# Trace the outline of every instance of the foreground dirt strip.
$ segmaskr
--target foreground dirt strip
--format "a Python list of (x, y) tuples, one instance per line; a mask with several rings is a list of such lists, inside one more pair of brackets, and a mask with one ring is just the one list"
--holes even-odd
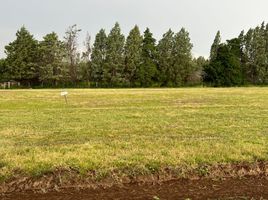
[(116, 186), (105, 189), (101, 188), (95, 189), (89, 189), (77, 191), (73, 190), (64, 190), (60, 192), (49, 192), (44, 194), (26, 193), (17, 193), (0, 196), (0, 199), (5, 200), (49, 200), (80, 200), (115, 199), (119, 200), (138, 199), (142, 200), (149, 199), (153, 200), (162, 199), (178, 200), (181, 199), (227, 199), (268, 199), (268, 181), (267, 177), (249, 177), (245, 178), (230, 178), (223, 180), (213, 180), (206, 178), (195, 180), (180, 180), (164, 182), (160, 184), (151, 185), (153, 184), (127, 184), (120, 187)]
[(268, 199), (268, 162), (256, 162), (254, 163), (246, 163), (228, 164), (209, 166), (201, 166), (186, 173), (185, 176), (178, 176), (177, 172), (167, 168), (162, 170), (156, 174), (131, 177), (123, 176), (120, 177), (116, 171), (105, 179), (98, 181), (94, 181), (95, 173), (90, 173), (85, 176), (80, 176), (78, 171), (72, 170), (67, 170), (59, 169), (39, 177), (28, 177), (19, 172), (14, 173), (14, 177), (0, 184), (0, 199), (9, 200), (18, 200), (22, 199), (29, 200), (39, 199), (43, 200), (48, 199), (52, 200), (65, 199), (76, 200), (80, 199), (84, 200), (89, 199), (188, 199), (229, 199)]

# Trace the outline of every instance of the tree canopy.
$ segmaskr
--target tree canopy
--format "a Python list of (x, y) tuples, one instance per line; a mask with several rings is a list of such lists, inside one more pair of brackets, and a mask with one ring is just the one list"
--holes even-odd
[(122, 32), (119, 23), (115, 23), (114, 27), (107, 34), (103, 28), (96, 35), (92, 46), (90, 34), (86, 36), (83, 50), (78, 44), (78, 38), (81, 31), (77, 25), (70, 26), (61, 40), (55, 32), (47, 34), (39, 41), (23, 26), (17, 31), (15, 40), (5, 47), (6, 58), (0, 59), (0, 81), (7, 81), (14, 80), (20, 82), (22, 87), (145, 87), (177, 87), (203, 84), (216, 87), (225, 86), (255, 85), (268, 84), (268, 24), (263, 23), (259, 26), (242, 32), (235, 38), (222, 42), (219, 30), (216, 35), (211, 47), (209, 59), (202, 57), (195, 58), (192, 52), (193, 46), (189, 33), (185, 28), (181, 28), (177, 33), (169, 28), (157, 42), (149, 28), (142, 33), (139, 27), (135, 25), (126, 37)]

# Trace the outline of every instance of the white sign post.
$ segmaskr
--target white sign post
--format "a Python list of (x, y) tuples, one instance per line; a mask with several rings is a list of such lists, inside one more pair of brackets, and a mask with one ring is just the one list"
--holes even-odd
[(64, 96), (66, 104), (68, 103), (67, 98), (68, 92), (66, 91), (62, 91), (61, 94), (61, 96)]

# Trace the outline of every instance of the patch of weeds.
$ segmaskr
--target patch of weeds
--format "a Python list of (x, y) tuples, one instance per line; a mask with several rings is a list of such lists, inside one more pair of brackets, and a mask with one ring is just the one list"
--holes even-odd
[(168, 151), (164, 150), (162, 150), (161, 153), (162, 156), (168, 156), (169, 155)]
[(79, 161), (77, 159), (71, 158), (66, 162), (67, 167), (68, 165), (70, 170), (71, 169), (73, 171), (80, 173), (81, 169), (80, 168)]
[(7, 176), (0, 174), (0, 183), (2, 183), (7, 180)]
[(127, 168), (128, 166), (128, 165), (127, 161), (123, 160), (117, 160), (115, 161), (114, 162), (114, 166), (119, 169)]
[(155, 161), (151, 162), (150, 163), (145, 165), (145, 166), (150, 172), (150, 173), (154, 174), (158, 172), (160, 170), (161, 166), (159, 162)]
[(18, 149), (16, 152), (17, 155), (24, 156), (30, 153), (31, 151), (31, 149), (29, 148), (21, 148), (23, 149)]
[(205, 176), (209, 175), (209, 167), (207, 165), (203, 165), (197, 168), (197, 173), (201, 176)]
[(96, 181), (100, 181), (104, 179), (109, 176), (109, 173), (106, 171), (98, 171), (96, 174), (95, 179)]
[(1, 169), (7, 166), (7, 163), (4, 161), (0, 161), (0, 169)]
[(87, 175), (89, 171), (94, 171), (99, 168), (100, 168), (98, 163), (96, 163), (92, 161), (88, 160), (89, 161), (82, 162), (79, 164), (79, 168), (78, 166), (74, 166), (74, 168), (77, 172), (78, 170), (81, 176), (85, 176)]
[(33, 168), (35, 169), (30, 169), (30, 173), (31, 173), (33, 177), (38, 177), (36, 178), (43, 176), (45, 174), (52, 172), (53, 170), (51, 165), (47, 163), (37, 163), (35, 167)]

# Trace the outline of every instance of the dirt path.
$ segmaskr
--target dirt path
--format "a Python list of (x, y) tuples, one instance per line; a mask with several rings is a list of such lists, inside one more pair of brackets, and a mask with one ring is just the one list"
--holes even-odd
[(169, 199), (173, 200), (186, 199), (263, 199), (268, 199), (268, 179), (266, 178), (248, 177), (250, 178), (236, 179), (228, 179), (220, 181), (214, 181), (209, 179), (193, 180), (185, 180), (171, 181), (155, 185), (148, 184), (142, 185), (132, 184), (119, 187), (114, 187), (106, 189), (99, 189), (95, 190), (91, 189), (82, 191), (68, 190), (58, 193), (35, 194), (31, 193), (25, 194), (13, 194), (4, 196), (0, 196), (0, 199), (5, 200), (45, 200), (91, 200), (110, 199), (119, 200), (136, 199), (144, 200)]

